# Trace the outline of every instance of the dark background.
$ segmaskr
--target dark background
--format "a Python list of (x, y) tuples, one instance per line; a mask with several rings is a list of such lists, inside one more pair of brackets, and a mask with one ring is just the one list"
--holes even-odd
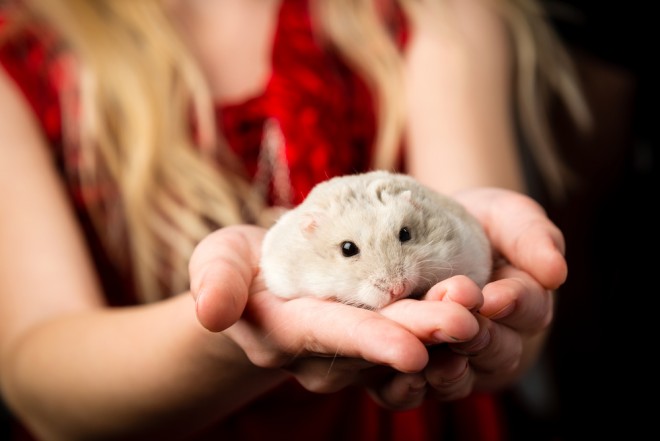
[[(556, 28), (569, 47), (579, 72), (594, 118), (594, 129), (586, 135), (577, 131), (559, 104), (552, 109), (554, 132), (564, 159), (578, 173), (578, 186), (572, 189), (566, 202), (552, 201), (540, 186), (533, 169), (529, 170), (534, 195), (547, 207), (550, 216), (564, 232), (567, 244), (568, 280), (557, 293), (557, 311), (545, 358), (524, 384), (530, 396), (512, 395), (513, 429), (518, 440), (557, 440), (612, 439), (624, 433), (626, 439), (647, 439), (655, 430), (657, 372), (656, 363), (658, 343), (654, 324), (660, 321), (655, 306), (660, 291), (657, 284), (660, 267), (659, 251), (658, 140), (658, 51), (660, 19), (651, 10), (652, 2), (564, 1), (562, 6), (572, 8), (573, 15), (554, 15)], [(552, 15), (558, 2), (545, 1)]]

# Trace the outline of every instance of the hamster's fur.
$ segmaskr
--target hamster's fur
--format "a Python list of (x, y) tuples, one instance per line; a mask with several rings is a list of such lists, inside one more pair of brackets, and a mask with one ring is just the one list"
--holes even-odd
[(467, 275), (482, 288), (489, 279), (492, 267), (492, 258), (490, 244), (480, 224), (459, 203), (424, 186), (410, 176), (386, 171), (375, 171), (332, 178), (316, 185), (300, 205), (282, 215), (268, 231), (264, 239), (260, 266), (267, 286), (274, 294), (288, 299), (305, 296), (332, 299), (360, 307), (379, 309), (400, 298), (421, 296), (434, 284), (453, 275)]

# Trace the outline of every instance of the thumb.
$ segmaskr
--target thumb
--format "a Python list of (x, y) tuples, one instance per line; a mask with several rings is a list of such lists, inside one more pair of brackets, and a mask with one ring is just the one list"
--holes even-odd
[(216, 231), (205, 238), (196, 246), (189, 263), (190, 291), (196, 302), (196, 312), (199, 322), (208, 330), (218, 332), (228, 328), (240, 318), (247, 302), (249, 290), (258, 270), (261, 242), (265, 232), (262, 228), (250, 226), (231, 226)]

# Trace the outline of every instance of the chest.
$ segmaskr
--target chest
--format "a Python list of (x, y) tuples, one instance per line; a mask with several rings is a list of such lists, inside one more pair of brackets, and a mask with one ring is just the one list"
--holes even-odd
[(205, 74), (214, 97), (221, 104), (239, 102), (257, 95), (264, 90), (271, 73), (271, 61), (274, 39), (279, 24), (281, 5), (281, 0), (227, 0), (223, 1), (200, 1), (182, 2), (183, 6), (175, 12), (176, 21), (182, 29), (182, 33)]

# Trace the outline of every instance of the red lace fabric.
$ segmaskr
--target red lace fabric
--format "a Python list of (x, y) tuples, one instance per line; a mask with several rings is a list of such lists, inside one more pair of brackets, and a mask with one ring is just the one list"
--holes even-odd
[[(374, 110), (370, 94), (364, 83), (333, 53), (313, 37), (307, 0), (283, 0), (272, 52), (273, 73), (263, 94), (241, 103), (217, 108), (217, 123), (232, 149), (242, 158), (249, 173), (257, 179), (264, 173), (264, 128), (268, 120), (276, 122), (281, 132), (281, 141), (267, 167), (284, 163), (292, 204), (300, 203), (315, 183), (336, 175), (364, 171), (369, 167), (375, 131)], [(310, 393), (291, 380), (200, 435), (199, 439), (253, 440), (257, 439), (316, 440), (403, 440), (407, 441), (451, 439), (487, 441), (501, 441), (501, 419), (492, 395), (478, 395), (450, 404), (440, 404), (430, 400), (418, 409), (402, 412), (388, 411), (376, 405), (363, 390), (349, 388), (333, 394), (319, 395)], [(0, 63), (25, 96), (45, 135), (64, 178), (65, 162), (72, 160), (64, 155), (59, 97), (63, 83), (62, 72), (49, 57), (48, 44), (36, 33), (22, 33), (0, 49)], [(109, 263), (85, 213), (74, 182), (67, 183), (108, 294), (126, 291), (128, 284), (118, 288), (119, 272)], [(126, 304), (128, 299), (112, 299), (113, 304)], [(0, 29), (5, 22), (0, 13)], [(277, 170), (268, 170), (275, 176)]]
[(288, 168), (294, 204), (298, 204), (316, 183), (329, 177), (366, 170), (370, 160), (375, 128), (371, 98), (365, 84), (349, 70), (336, 55), (326, 50), (313, 37), (306, 1), (283, 1), (273, 46), (272, 63), (272, 76), (263, 95), (239, 104), (223, 107), (219, 113), (220, 123), (232, 148), (243, 158), (249, 172), (256, 174), (265, 120), (271, 118), (277, 121), (283, 136), (284, 148), (280, 153)]

